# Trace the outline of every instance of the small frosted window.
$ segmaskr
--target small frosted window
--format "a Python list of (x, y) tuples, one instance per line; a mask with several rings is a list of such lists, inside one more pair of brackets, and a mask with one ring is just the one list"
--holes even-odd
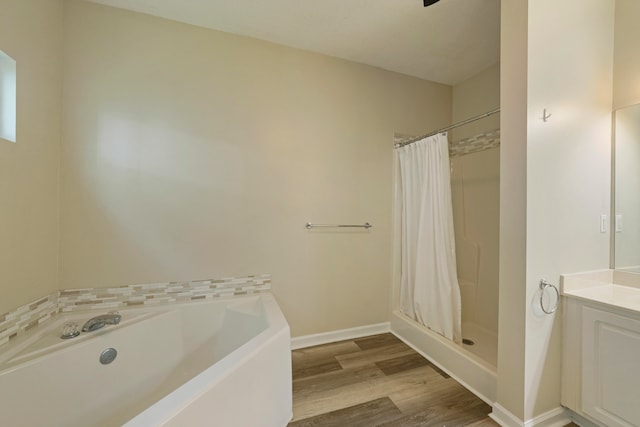
[(0, 138), (16, 143), (16, 61), (0, 50)]

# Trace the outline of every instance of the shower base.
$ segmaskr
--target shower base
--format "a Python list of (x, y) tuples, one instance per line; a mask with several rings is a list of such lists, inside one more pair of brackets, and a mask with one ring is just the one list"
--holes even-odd
[(472, 340), (473, 345), (464, 344), (463, 348), (481, 358), (492, 366), (497, 366), (497, 334), (490, 331), (474, 323), (468, 322), (464, 322), (462, 325), (462, 335), (464, 339)]
[(468, 337), (476, 342), (474, 346), (468, 346), (458, 345), (414, 321), (398, 311), (394, 311), (391, 316), (391, 332), (429, 360), (487, 403), (491, 405), (496, 401), (497, 391), (497, 374), (495, 365), (492, 365), (476, 354), (470, 351), (485, 348), (478, 342), (481, 342), (480, 335), (473, 335)]

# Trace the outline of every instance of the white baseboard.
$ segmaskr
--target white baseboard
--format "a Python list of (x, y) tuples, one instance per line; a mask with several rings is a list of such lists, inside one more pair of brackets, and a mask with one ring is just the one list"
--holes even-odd
[(585, 427), (599, 427), (599, 425), (580, 415), (572, 411), (569, 411), (572, 420), (574, 424), (577, 424), (578, 426)]
[(530, 420), (525, 423), (525, 427), (563, 427), (571, 422), (571, 418), (564, 407), (557, 407), (557, 408), (542, 414)]
[(369, 325), (346, 329), (339, 330), (316, 334), (295, 337), (291, 339), (291, 346), (292, 350), (340, 341), (345, 340), (353, 339), (361, 337), (390, 332), (390, 322), (385, 322), (383, 323)]
[(492, 412), (488, 415), (492, 419), (502, 427), (520, 427), (524, 426), (524, 422), (501, 405), (497, 403), (493, 403)]
[(571, 418), (567, 411), (563, 407), (559, 407), (526, 421), (520, 419), (497, 402), (493, 407), (492, 413), (488, 415), (502, 427), (562, 427), (571, 422)]

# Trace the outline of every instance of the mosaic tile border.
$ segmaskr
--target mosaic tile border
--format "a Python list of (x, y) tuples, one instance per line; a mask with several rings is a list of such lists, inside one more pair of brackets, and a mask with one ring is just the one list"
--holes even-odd
[(37, 325), (48, 320), (58, 312), (58, 293), (53, 293), (4, 314), (0, 315), (0, 346), (7, 343), (12, 339), (25, 332)]
[[(500, 146), (500, 129), (498, 128), (463, 139), (449, 143), (449, 156), (452, 157), (475, 153)], [(401, 134), (394, 134), (394, 144), (402, 144), (406, 142), (415, 140), (415, 137), (413, 137)]]
[(39, 299), (0, 316), (0, 346), (7, 343), (37, 325), (48, 320), (57, 313), (99, 309), (113, 309), (149, 305), (164, 305), (178, 303), (193, 302), (258, 293), (271, 290), (271, 274), (264, 275), (176, 282), (168, 282), (149, 284), (126, 285), (112, 288), (91, 288), (62, 290)]
[(450, 157), (458, 156), (475, 153), (500, 146), (500, 129), (496, 129), (490, 131), (457, 141), (450, 144), (449, 151)]

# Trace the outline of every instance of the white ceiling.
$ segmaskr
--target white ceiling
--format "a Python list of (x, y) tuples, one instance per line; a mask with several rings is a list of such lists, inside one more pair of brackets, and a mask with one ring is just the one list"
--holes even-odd
[(232, 33), (239, 34), (345, 59), (429, 80), (452, 85), (465, 80), (499, 61), (500, 0), (443, 0), (425, 9), (421, 0), (181, 0), (89, 0), (95, 2)]

